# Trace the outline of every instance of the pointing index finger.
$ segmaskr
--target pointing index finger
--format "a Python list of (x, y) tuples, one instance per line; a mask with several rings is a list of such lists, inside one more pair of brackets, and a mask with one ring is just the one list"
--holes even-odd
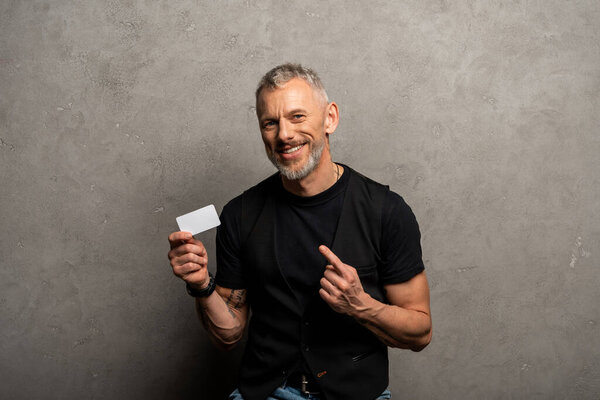
[(319, 246), (320, 247), (318, 248), (321, 253), (333, 267), (337, 270), (342, 270), (343, 263), (342, 262), (327, 246), (323, 245)]

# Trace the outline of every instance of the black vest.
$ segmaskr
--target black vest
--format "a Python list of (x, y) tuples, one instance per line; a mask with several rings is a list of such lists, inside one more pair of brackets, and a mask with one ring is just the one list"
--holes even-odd
[[(274, 389), (285, 381), (297, 359), (302, 356), (320, 386), (326, 400), (373, 400), (384, 391), (388, 384), (388, 366), (387, 347), (368, 330), (350, 317), (334, 312), (320, 297), (317, 290), (303, 313), (279, 266), (274, 199), (269, 194), (280, 175), (275, 174), (242, 194), (241, 242), (242, 262), (250, 307), (252, 312), (247, 341), (240, 374), (240, 391), (246, 400), (264, 400)], [(378, 277), (378, 267), (381, 262), (380, 254), (381, 220), (383, 204), (388, 188), (347, 168), (346, 173), (351, 173), (345, 196), (332, 250), (343, 262), (356, 268), (365, 291), (378, 301), (386, 302)]]

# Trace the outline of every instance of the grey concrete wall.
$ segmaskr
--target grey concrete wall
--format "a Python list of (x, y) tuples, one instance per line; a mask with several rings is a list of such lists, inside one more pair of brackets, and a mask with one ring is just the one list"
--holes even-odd
[[(600, 395), (600, 216), (598, 207), (600, 166), (600, 3), (596, 1), (285, 1), (269, 0), (221, 1), (71, 1), (3, 0), (0, 9), (0, 399), (219, 399), (234, 387), (240, 350), (225, 355), (212, 348), (194, 314), (193, 303), (168, 267), (166, 236), (176, 228), (174, 217), (213, 202), (219, 210), (231, 198), (273, 171), (262, 149), (253, 109), (253, 90), (262, 72), (283, 61), (298, 61), (319, 70), (332, 98), (340, 105), (342, 122), (332, 141), (335, 159), (389, 185), (406, 198), (420, 221), (425, 262), (431, 286), (435, 339), (423, 353), (391, 350), (391, 388), (399, 399), (598, 399)], [(214, 231), (200, 236), (214, 255)]]

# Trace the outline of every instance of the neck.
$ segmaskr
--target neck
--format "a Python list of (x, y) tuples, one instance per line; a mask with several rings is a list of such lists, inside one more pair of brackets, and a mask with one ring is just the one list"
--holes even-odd
[(332, 161), (330, 153), (324, 151), (318, 165), (309, 175), (302, 179), (298, 180), (289, 180), (282, 176), (282, 182), (285, 189), (295, 195), (305, 197), (314, 196), (326, 190), (335, 184), (343, 172), (343, 167), (336, 164)]

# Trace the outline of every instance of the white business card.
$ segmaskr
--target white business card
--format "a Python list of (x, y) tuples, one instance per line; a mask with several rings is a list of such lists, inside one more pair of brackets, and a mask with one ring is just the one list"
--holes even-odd
[(211, 229), (220, 225), (220, 220), (213, 204), (207, 206), (183, 215), (176, 218), (180, 231), (190, 232), (194, 235)]

